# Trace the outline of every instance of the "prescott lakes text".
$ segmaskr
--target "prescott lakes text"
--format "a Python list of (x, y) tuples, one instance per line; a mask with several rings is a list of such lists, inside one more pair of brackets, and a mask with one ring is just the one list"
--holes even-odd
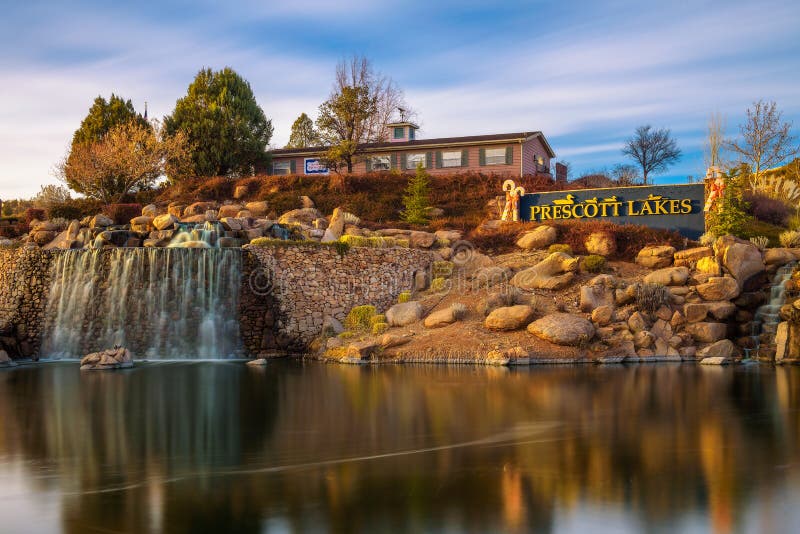
[(615, 197), (600, 200), (592, 199), (576, 203), (572, 195), (568, 195), (563, 199), (555, 200), (549, 205), (538, 205), (530, 206), (530, 221), (540, 221), (558, 219), (575, 219), (605, 217), (644, 216), (651, 215), (684, 215), (692, 212), (692, 199), (672, 199), (652, 196), (649, 198), (637, 200), (619, 200)]

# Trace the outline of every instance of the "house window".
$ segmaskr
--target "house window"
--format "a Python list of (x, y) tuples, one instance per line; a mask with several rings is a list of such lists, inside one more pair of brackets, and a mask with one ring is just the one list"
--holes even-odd
[(451, 151), (449, 152), (442, 152), (442, 167), (458, 167), (462, 166), (462, 151)]
[(374, 171), (387, 171), (391, 169), (391, 163), (390, 156), (375, 156), (370, 159), (371, 169)]
[(506, 148), (494, 148), (492, 149), (486, 149), (485, 154), (485, 161), (486, 165), (506, 165)]
[(426, 166), (426, 153), (415, 153), (413, 154), (408, 154), (406, 161), (406, 170), (412, 170), (417, 168), (418, 164), (421, 164), (424, 169)]
[(291, 172), (291, 162), (287, 160), (288, 161), (277, 161), (273, 163), (273, 175), (289, 175)]
[(394, 127), (393, 135), (394, 139), (403, 139), (404, 137), (404, 128), (402, 127)]
[(409, 140), (414, 140), (415, 138), (415, 129), (413, 128), (409, 128), (409, 137), (408, 135)]

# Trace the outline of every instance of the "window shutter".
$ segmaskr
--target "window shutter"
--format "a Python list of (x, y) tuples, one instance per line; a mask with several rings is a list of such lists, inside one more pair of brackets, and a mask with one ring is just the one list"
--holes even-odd
[(366, 159), (365, 157), (365, 162), (366, 172), (371, 172), (372, 168), (372, 159), (371, 157), (367, 157)]
[(508, 165), (512, 165), (513, 163), (513, 145), (511, 146), (506, 147), (506, 164)]
[(436, 154), (436, 168), (442, 168), (443, 166), (443, 160), (442, 151), (437, 151)]
[(433, 164), (433, 153), (431, 152), (427, 152), (426, 155), (425, 168), (428, 169), (432, 168)]
[(390, 165), (391, 169), (397, 169), (398, 164), (397, 155), (396, 153), (392, 153), (390, 156)]
[(274, 167), (272, 162), (270, 161), (267, 166), (267, 174), (269, 175), (273, 175), (274, 173)]
[(295, 159), (291, 159), (290, 162), (290, 174), (296, 174), (296, 161)]
[(486, 152), (484, 148), (479, 149), (479, 162), (480, 166), (485, 166), (486, 164)]
[(404, 153), (400, 155), (400, 161), (401, 165), (400, 165), (402, 170), (406, 170), (407, 168), (407, 154)]
[(465, 150), (462, 150), (461, 163), (461, 167), (467, 167), (468, 165), (468, 155), (469, 153), (467, 149), (463, 149)]

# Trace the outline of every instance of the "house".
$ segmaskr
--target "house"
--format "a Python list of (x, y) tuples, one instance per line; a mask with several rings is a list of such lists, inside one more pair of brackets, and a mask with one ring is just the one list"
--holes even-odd
[[(412, 122), (402, 121), (387, 124), (389, 141), (361, 145), (361, 154), (353, 168), (353, 173), (396, 170), (403, 172), (413, 172), (420, 163), (431, 175), (470, 171), (518, 176), (550, 173), (550, 159), (556, 156), (541, 131), (427, 139), (417, 139), (418, 126)], [(272, 159), (268, 174), (276, 175), (297, 174), (325, 174), (329, 172), (320, 159), (327, 147), (310, 147), (308, 148), (278, 149), (271, 151)]]

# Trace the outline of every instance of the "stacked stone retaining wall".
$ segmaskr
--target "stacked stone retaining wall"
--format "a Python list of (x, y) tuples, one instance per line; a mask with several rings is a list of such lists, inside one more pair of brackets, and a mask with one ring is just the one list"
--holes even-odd
[(37, 248), (0, 248), (0, 348), (7, 351), (12, 358), (36, 357), (39, 349), (50, 280), (51, 253)]

